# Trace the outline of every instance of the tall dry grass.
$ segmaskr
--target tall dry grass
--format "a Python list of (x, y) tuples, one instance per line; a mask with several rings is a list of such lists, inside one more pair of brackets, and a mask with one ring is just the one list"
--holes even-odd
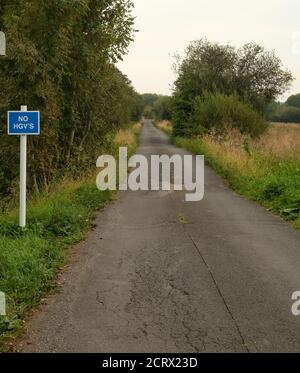
[(259, 139), (252, 140), (247, 136), (241, 134), (236, 130), (231, 130), (221, 137), (214, 134), (206, 135), (200, 139), (206, 151), (217, 156), (225, 166), (239, 169), (249, 176), (260, 176), (266, 172), (270, 166), (283, 161), (287, 162), (290, 161), (300, 166), (300, 125), (275, 124), (270, 126), (266, 132)]
[(273, 154), (275, 156), (281, 159), (289, 159), (300, 160), (300, 125), (294, 124), (272, 124), (264, 135), (253, 143), (254, 149), (265, 155)]
[(133, 146), (136, 142), (136, 137), (140, 132), (142, 127), (141, 123), (137, 123), (132, 126), (126, 129), (123, 129), (119, 130), (115, 138), (115, 143), (117, 146), (121, 146), (125, 144), (127, 144), (128, 147)]
[(245, 151), (245, 147), (248, 140), (245, 136), (242, 136), (237, 130), (233, 130), (225, 136), (221, 138), (212, 134), (202, 137), (201, 141), (203, 149), (203, 154), (209, 154), (213, 155), (218, 159), (219, 159), (223, 166), (229, 169), (238, 169), (243, 170), (244, 174), (248, 176), (258, 176), (263, 172), (262, 169), (257, 167), (257, 162), (255, 158), (249, 157), (250, 147), (249, 148), (249, 152)]
[(163, 121), (158, 122), (156, 126), (157, 126), (157, 128), (161, 129), (161, 130), (169, 135), (171, 134), (173, 129), (172, 124), (170, 121), (165, 120)]
[(286, 219), (292, 221), (295, 227), (300, 228), (300, 126), (296, 125), (276, 124), (271, 126), (260, 138), (253, 140), (234, 130), (227, 131), (226, 135), (211, 134), (197, 138), (174, 138), (175, 144), (188, 149), (196, 154), (204, 154), (206, 159), (215, 170), (227, 180), (233, 189), (253, 200), (261, 203)]

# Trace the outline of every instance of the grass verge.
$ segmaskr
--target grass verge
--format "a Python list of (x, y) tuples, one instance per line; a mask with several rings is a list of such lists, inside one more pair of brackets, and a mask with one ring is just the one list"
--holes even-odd
[[(251, 200), (255, 201), (292, 223), (294, 227), (300, 229), (300, 126), (290, 125), (271, 125), (267, 132), (257, 140), (251, 140), (235, 131), (232, 131), (222, 138), (212, 135), (192, 139), (186, 138), (172, 137), (173, 144), (186, 149), (195, 154), (204, 154), (207, 163), (211, 165), (219, 175), (225, 179), (232, 189)], [(157, 127), (170, 135), (170, 125), (157, 123)]]
[[(18, 211), (12, 211), (0, 216), (0, 290), (6, 294), (6, 316), (0, 316), (0, 352), (10, 351), (10, 341), (19, 334), (22, 329), (24, 317), (28, 311), (39, 304), (46, 293), (55, 288), (58, 272), (65, 265), (71, 246), (85, 238), (86, 233), (91, 226), (96, 211), (101, 209), (114, 198), (115, 193), (110, 191), (100, 192), (95, 186), (95, 177), (90, 177), (79, 181), (66, 180), (59, 185), (49, 194), (30, 201), (28, 211), (28, 223), (25, 229), (18, 228)], [(121, 146), (127, 146), (129, 155), (136, 151), (137, 141), (141, 126), (135, 125), (125, 130), (121, 130), (117, 135), (115, 141), (115, 152)]]

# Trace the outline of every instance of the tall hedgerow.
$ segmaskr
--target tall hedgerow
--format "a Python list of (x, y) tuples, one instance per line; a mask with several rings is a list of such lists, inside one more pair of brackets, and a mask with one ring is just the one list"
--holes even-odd
[(28, 109), (41, 110), (41, 136), (29, 138), (28, 150), (29, 168), (29, 187), (38, 191), (48, 188), (53, 179), (68, 172), (75, 176), (92, 166), (100, 149), (109, 146), (108, 133), (117, 129), (130, 120), (135, 107), (137, 95), (127, 78), (116, 68), (115, 63), (123, 57), (134, 35), (132, 8), (132, 0), (0, 0), (0, 29), (6, 33), (7, 43), (7, 57), (0, 60), (0, 195), (4, 196), (12, 192), (17, 175), (18, 159), (18, 142), (16, 138), (9, 138), (6, 134), (6, 110), (19, 110), (20, 105), (28, 105)]

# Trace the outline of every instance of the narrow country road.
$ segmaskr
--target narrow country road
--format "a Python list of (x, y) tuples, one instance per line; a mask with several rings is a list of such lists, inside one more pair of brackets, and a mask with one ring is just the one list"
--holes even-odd
[[(41, 307), (28, 324), (29, 331), (20, 343), (19, 350), (25, 352), (285, 352), (300, 351), (300, 319), (291, 314), (291, 294), (300, 289), (300, 234), (280, 219), (255, 204), (234, 194), (208, 166), (205, 171), (205, 199), (200, 202), (184, 203), (184, 192), (121, 192), (117, 201), (105, 209), (96, 220), (96, 227), (88, 236), (85, 242), (79, 245), (69, 267), (64, 275), (65, 282), (59, 293), (50, 298), (47, 305)], [(154, 127), (150, 121), (146, 121), (140, 140), (139, 154), (190, 154), (171, 145), (167, 136)]]

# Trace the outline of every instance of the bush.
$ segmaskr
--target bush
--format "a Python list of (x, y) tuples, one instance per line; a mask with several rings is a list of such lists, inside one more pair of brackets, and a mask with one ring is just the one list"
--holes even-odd
[(238, 129), (243, 134), (248, 134), (252, 137), (256, 137), (262, 134), (266, 130), (267, 126), (265, 119), (257, 112), (247, 104), (242, 101), (237, 95), (232, 95), (228, 96), (218, 93), (216, 94), (206, 93), (202, 96), (199, 96), (194, 100), (192, 125), (190, 129), (193, 135), (197, 135), (214, 131), (219, 133), (223, 133), (229, 129), (234, 128)]

